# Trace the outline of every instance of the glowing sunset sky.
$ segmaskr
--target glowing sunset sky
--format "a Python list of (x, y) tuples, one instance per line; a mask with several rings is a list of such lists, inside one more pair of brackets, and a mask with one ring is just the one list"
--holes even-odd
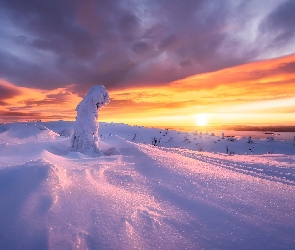
[(0, 122), (8, 122), (34, 120), (75, 120), (75, 107), (91, 86), (103, 84), (110, 93), (111, 103), (100, 112), (100, 121), (124, 122), (129, 124), (175, 126), (201, 124), (295, 125), (295, 0), (248, 1), (218, 0), (82, 0), (54, 0), (48, 1), (26, 0), (0, 0)]

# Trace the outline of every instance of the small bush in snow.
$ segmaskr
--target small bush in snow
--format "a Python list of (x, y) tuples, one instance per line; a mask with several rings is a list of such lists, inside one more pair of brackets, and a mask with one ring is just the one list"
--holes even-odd
[(249, 135), (247, 143), (248, 142), (249, 143), (253, 143), (252, 137), (250, 136)]

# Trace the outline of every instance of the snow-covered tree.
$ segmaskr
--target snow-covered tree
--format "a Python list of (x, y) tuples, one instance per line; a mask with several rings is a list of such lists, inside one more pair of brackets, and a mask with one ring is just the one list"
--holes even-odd
[(90, 88), (87, 94), (83, 99), (77, 106), (76, 109), (77, 113), (76, 120), (74, 127), (74, 131), (72, 139), (72, 146), (71, 144), (72, 151), (76, 151), (84, 153), (92, 153), (101, 154), (98, 146), (98, 142), (99, 138), (98, 135), (98, 131), (99, 125), (97, 120), (98, 118), (98, 113), (101, 107), (109, 103), (109, 95), (107, 91), (103, 85), (97, 85)]

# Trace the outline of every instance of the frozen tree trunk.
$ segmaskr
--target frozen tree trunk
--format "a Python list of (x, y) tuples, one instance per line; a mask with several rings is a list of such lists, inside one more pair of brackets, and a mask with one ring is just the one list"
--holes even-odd
[(83, 99), (77, 106), (76, 109), (77, 113), (76, 120), (74, 127), (74, 133), (72, 139), (71, 147), (72, 151), (75, 151), (83, 153), (90, 153), (101, 154), (98, 146), (98, 142), (99, 138), (98, 135), (98, 131), (99, 125), (97, 120), (99, 111), (101, 107), (109, 103), (109, 96), (106, 90), (103, 85), (98, 85), (90, 88), (87, 94)]

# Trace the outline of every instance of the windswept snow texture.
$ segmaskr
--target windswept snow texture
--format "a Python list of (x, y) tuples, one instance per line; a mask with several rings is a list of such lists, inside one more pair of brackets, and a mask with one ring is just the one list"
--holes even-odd
[(97, 153), (102, 154), (98, 146), (98, 131), (99, 125), (97, 121), (99, 111), (101, 107), (109, 103), (109, 96), (107, 90), (101, 85), (91, 87), (87, 94), (80, 103), (76, 107), (77, 114), (74, 128), (74, 132), (72, 140), (72, 151), (76, 151), (84, 153), (92, 154)]
[[(0, 128), (0, 249), (295, 249), (295, 141), (277, 141), (255, 140), (249, 145), (246, 138), (232, 141), (213, 136), (131, 126), (120, 124), (101, 124), (99, 146), (104, 154), (99, 157), (91, 157), (81, 153), (70, 151), (71, 145), (70, 135), (73, 131), (74, 123), (60, 122), (42, 123), (2, 124)], [(237, 154), (226, 153), (226, 147)], [(253, 149), (252, 155), (248, 152), (250, 146)], [(272, 150), (273, 154), (266, 154)]]

